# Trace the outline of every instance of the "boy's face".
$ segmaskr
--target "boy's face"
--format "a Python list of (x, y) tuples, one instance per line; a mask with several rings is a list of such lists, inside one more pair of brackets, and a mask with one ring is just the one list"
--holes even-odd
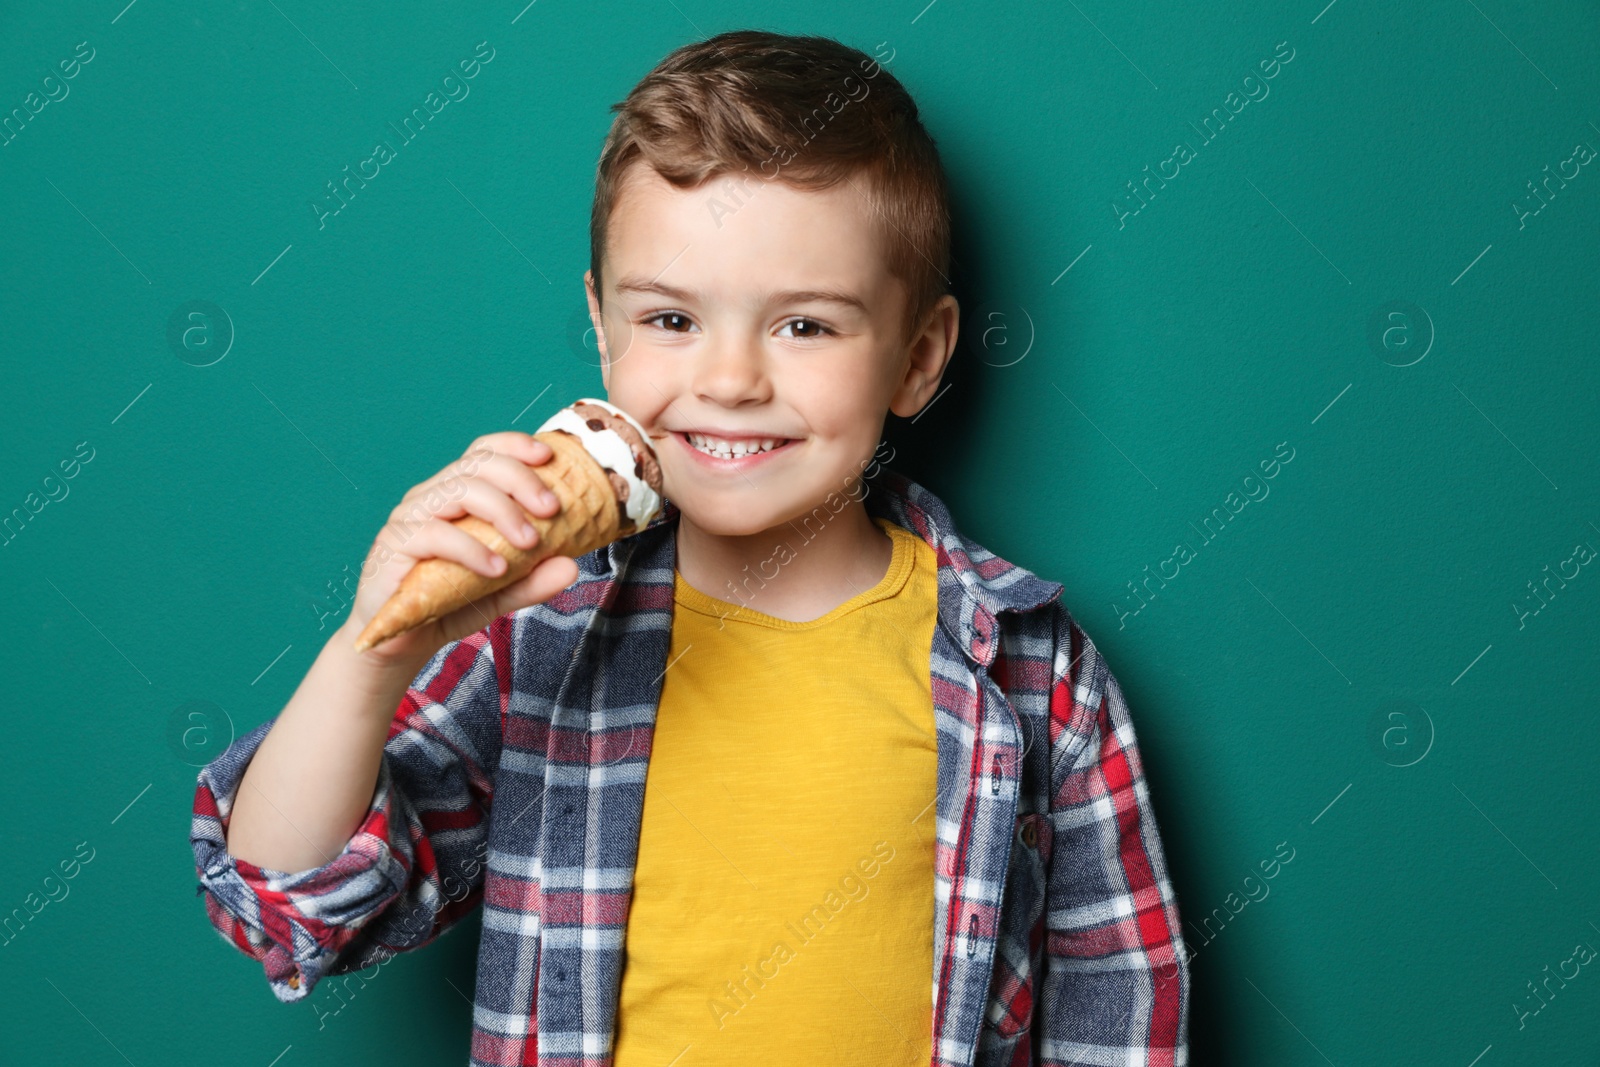
[[(907, 291), (887, 270), (865, 199), (849, 181), (819, 192), (753, 178), (730, 190), (731, 179), (718, 178), (693, 190), (678, 190), (645, 164), (631, 167), (612, 215), (603, 262), (602, 373), (609, 399), (638, 419), (655, 441), (667, 496), (701, 529), (724, 537), (757, 533), (810, 513), (830, 492), (860, 497), (859, 476), (880, 443), (886, 411), (913, 416), (932, 395), (955, 340), (955, 299), (944, 297), (931, 336), (909, 341), (900, 335)], [(734, 442), (728, 459), (695, 447), (702, 434)], [(600, 313), (592, 278), (584, 275), (592, 318)], [(752, 452), (765, 441), (777, 443), (771, 451), (738, 455), (747, 443)]]

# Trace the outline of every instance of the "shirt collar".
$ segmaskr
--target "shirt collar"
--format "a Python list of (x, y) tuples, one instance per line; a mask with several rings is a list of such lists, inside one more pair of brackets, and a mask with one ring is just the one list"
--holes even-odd
[[(899, 473), (877, 464), (873, 474), (862, 478), (868, 515), (881, 516), (918, 535), (935, 550), (939, 574), (939, 615), (948, 630), (962, 639), (958, 642), (969, 658), (986, 667), (994, 658), (998, 612), (1027, 612), (1051, 603), (1064, 588), (1000, 557), (959, 532), (945, 503), (929, 489)], [(663, 495), (663, 509), (640, 533), (612, 542), (603, 553), (608, 572), (637, 582), (637, 568), (653, 572), (673, 567), (678, 507)]]

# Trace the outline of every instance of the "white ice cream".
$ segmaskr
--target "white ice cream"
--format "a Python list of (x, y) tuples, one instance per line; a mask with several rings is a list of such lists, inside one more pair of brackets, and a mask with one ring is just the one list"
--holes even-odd
[[(661, 497), (642, 477), (635, 474), (635, 461), (632, 449), (624, 439), (614, 431), (607, 429), (597, 431), (590, 428), (585, 420), (571, 405), (559, 410), (542, 424), (536, 432), (560, 429), (574, 434), (600, 465), (617, 473), (627, 481), (629, 488), (625, 509), (639, 531), (658, 515), (661, 506)], [(595, 405), (620, 416), (635, 428), (648, 447), (651, 439), (641, 426), (625, 412), (604, 400), (584, 397), (574, 403)]]

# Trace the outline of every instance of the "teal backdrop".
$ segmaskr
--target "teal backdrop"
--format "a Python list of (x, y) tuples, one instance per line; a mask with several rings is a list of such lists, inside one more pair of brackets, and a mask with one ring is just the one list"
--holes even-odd
[[(440, 1064), (467, 1058), (476, 918), (357, 989), (287, 1006), (205, 920), (186, 836), (197, 765), (282, 707), (344, 611), (364, 554), (395, 501), (486, 431), (532, 428), (563, 402), (602, 390), (581, 296), (594, 165), (613, 104), (672, 47), (738, 27), (829, 35), (877, 56), (918, 98), (953, 179), (961, 340), (947, 388), (914, 423), (890, 417), (896, 467), (942, 495), (969, 536), (1064, 586), (1066, 603), (1107, 656), (1130, 701), (1192, 955), (1194, 1064), (1594, 1064), (1600, 1056), (1600, 831), (1596, 822), (1600, 497), (1595, 315), (1600, 287), (1600, 23), (1594, 3), (1187, 3), (631, 3), (358, 4), (107, 2), (7, 5), (0, 17), (0, 317), (6, 396), (0, 483), (9, 721), (0, 789), (7, 816), (0, 869), (2, 1060), (19, 1064)], [(466, 59), (478, 72), (409, 142), (389, 131)], [(346, 203), (327, 191), (383, 138), (398, 148)]]

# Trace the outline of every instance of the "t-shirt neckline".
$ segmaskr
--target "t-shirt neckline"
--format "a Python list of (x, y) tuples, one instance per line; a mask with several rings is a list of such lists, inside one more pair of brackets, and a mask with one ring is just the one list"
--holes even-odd
[(882, 516), (873, 516), (873, 521), (891, 537), (892, 556), (885, 575), (871, 588), (858, 593), (817, 618), (800, 621), (784, 619), (757, 610), (749, 606), (711, 596), (691, 586), (674, 566), (674, 600), (678, 606), (721, 619), (742, 621), (781, 630), (806, 630), (826, 625), (849, 613), (896, 595), (907, 582), (914, 562), (915, 535)]

